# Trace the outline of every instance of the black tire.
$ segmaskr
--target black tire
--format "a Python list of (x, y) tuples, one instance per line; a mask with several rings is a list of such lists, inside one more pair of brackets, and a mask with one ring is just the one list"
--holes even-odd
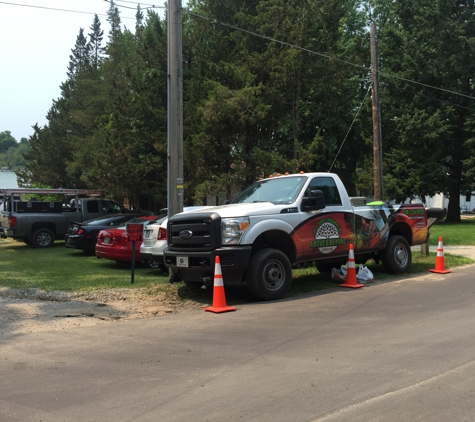
[(251, 256), (246, 275), (246, 281), (249, 289), (252, 295), (257, 298), (265, 301), (281, 299), (285, 296), (291, 285), (292, 279), (292, 268), (288, 258), (282, 251), (275, 249), (260, 249)]
[(50, 230), (45, 228), (40, 228), (33, 233), (32, 240), (32, 245), (37, 248), (44, 248), (53, 246), (55, 241), (55, 237), (54, 233)]
[(159, 264), (153, 260), (145, 259), (141, 261), (146, 268), (149, 268), (154, 269), (159, 268)]
[(409, 244), (405, 238), (399, 235), (395, 235), (389, 237), (386, 247), (381, 253), (381, 259), (384, 268), (387, 272), (395, 274), (407, 273), (410, 269), (412, 261), (412, 253)]

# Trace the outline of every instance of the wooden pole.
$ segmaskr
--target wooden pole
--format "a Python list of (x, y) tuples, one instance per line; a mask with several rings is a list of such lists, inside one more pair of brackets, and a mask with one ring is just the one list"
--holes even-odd
[(171, 217), (175, 214), (183, 211), (184, 182), (183, 177), (183, 91), (182, 64), (182, 4), (181, 0), (169, 0), (168, 5), (168, 118), (168, 191), (167, 195), (168, 205), (168, 216)]
[(371, 53), (372, 92), (372, 104), (373, 126), (373, 151), (374, 173), (374, 199), (380, 201), (384, 200), (383, 189), (382, 152), (382, 140), (381, 121), (380, 102), (379, 98), (378, 51), (376, 32), (376, 27), (373, 22), (370, 27)]

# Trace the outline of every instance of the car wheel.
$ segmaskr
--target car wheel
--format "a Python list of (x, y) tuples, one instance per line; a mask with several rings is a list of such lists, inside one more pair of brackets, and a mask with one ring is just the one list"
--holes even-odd
[(32, 244), (34, 247), (41, 248), (49, 247), (53, 246), (55, 240), (55, 236), (53, 232), (51, 230), (44, 228), (42, 228), (37, 230), (33, 233), (32, 240)]
[(155, 268), (159, 268), (159, 264), (156, 262), (152, 260), (144, 259), (142, 261), (145, 267), (155, 269)]
[(289, 259), (282, 251), (275, 249), (262, 249), (255, 252), (251, 257), (246, 274), (246, 281), (252, 295), (261, 300), (275, 300), (283, 298), (291, 286), (292, 278), (292, 268)]
[(399, 235), (395, 235), (389, 237), (386, 247), (381, 253), (381, 259), (384, 268), (387, 272), (395, 274), (407, 273), (410, 269), (412, 261), (412, 253), (409, 244), (405, 238)]

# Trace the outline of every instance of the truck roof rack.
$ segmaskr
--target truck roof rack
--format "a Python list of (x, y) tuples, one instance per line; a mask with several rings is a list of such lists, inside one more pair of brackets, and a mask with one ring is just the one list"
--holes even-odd
[(56, 194), (79, 195), (101, 195), (104, 193), (103, 191), (87, 189), (62, 189), (64, 188), (56, 189), (30, 188), (14, 188), (10, 189), (0, 189), (0, 193), (1, 192), (6, 196), (16, 195), (21, 194)]

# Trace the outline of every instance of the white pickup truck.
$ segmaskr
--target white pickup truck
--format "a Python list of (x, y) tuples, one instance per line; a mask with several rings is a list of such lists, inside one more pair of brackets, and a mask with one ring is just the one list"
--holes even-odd
[(262, 300), (274, 300), (284, 297), (292, 282), (292, 268), (302, 262), (314, 261), (319, 271), (326, 271), (347, 262), (350, 244), (354, 245), (355, 261), (362, 264), (372, 257), (376, 262), (382, 262), (386, 270), (393, 273), (403, 273), (409, 271), (412, 259), (410, 246), (426, 243), (428, 236), (428, 212), (422, 204), (389, 205), (384, 203), (370, 205), (354, 206), (341, 180), (335, 173), (302, 173), (270, 178), (258, 181), (248, 187), (229, 204), (208, 209), (176, 214), (168, 220), (167, 239), (168, 245), (164, 252), (164, 264), (171, 269), (171, 282), (182, 280), (188, 285), (200, 283), (210, 287), (213, 283), (215, 257), (219, 254), (224, 283), (240, 282), (245, 281), (253, 295)]

